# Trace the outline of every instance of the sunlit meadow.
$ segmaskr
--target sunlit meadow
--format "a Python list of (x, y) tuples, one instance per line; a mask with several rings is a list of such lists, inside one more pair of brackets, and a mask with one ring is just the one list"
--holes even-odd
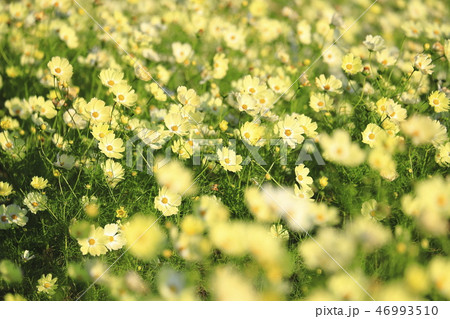
[(449, 105), (450, 11), (444, 0), (355, 0), (351, 1), (259, 0), (127, 0), (115, 1), (97, 0), (0, 0), (0, 299), (9, 300), (450, 300), (450, 176)]

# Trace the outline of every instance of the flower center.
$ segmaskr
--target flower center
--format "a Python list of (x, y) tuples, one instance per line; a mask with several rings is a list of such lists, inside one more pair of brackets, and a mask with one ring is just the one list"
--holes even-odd
[(112, 80), (109, 80), (107, 83), (108, 85), (112, 86), (116, 83)]
[(253, 94), (254, 93), (257, 91), (253, 88), (251, 88), (250, 87), (249, 92)]
[(7, 217), (6, 216), (2, 216), (1, 219), (2, 222), (7, 222)]
[(286, 136), (290, 136), (292, 133), (292, 131), (290, 129), (286, 129), (284, 133), (285, 133)]
[(230, 164), (230, 159), (229, 158), (225, 158), (224, 161), (226, 164)]
[(330, 85), (326, 84), (323, 88), (325, 89), (323, 90), (329, 90), (330, 89)]
[(447, 201), (445, 197), (443, 196), (445, 195), (440, 195), (438, 198), (438, 205), (442, 207), (444, 207)]
[(36, 202), (32, 202), (32, 206), (35, 207), (37, 207), (39, 204)]
[(302, 181), (303, 179), (302, 175), (298, 175), (297, 177), (298, 181)]
[(177, 125), (173, 125), (171, 128), (171, 130), (175, 132), (178, 131), (178, 126)]
[(61, 74), (61, 70), (58, 66), (57, 69), (56, 67), (54, 71), (59, 74), (60, 72)]
[(91, 246), (95, 244), (96, 242), (96, 240), (92, 238), (88, 240), (89, 245), (91, 245)]
[(6, 148), (11, 148), (12, 147), (12, 143), (8, 142), (5, 144)]
[(444, 288), (444, 283), (445, 281), (441, 278), (436, 281), (436, 286), (438, 290), (440, 290)]
[(119, 93), (118, 98), (121, 102), (122, 101), (125, 99), (124, 95), (120, 94)]
[(346, 67), (347, 70), (351, 70), (353, 68), (352, 64), (347, 64)]
[(50, 288), (51, 286), (51, 284), (49, 283), (45, 283), (44, 286), (46, 289)]
[(114, 241), (114, 237), (113, 236), (109, 236), (109, 241), (112, 242)]
[(99, 113), (94, 111), (92, 114), (93, 117), (96, 118), (99, 116)]
[(433, 104), (438, 105), (439, 104), (439, 100), (438, 99), (434, 99), (433, 102)]
[(248, 107), (246, 104), (243, 104), (242, 107), (242, 109), (246, 110)]
[(110, 145), (109, 145), (105, 148), (109, 151), (112, 151), (113, 149), (114, 148)]
[(318, 102), (318, 106), (322, 107), (323, 105), (324, 107), (324, 102), (320, 101)]
[(370, 133), (368, 137), (369, 137), (369, 139), (373, 140), (375, 137), (376, 136), (372, 133)]
[(380, 167), (381, 165), (381, 163), (379, 159), (376, 159), (374, 162), (375, 167)]
[(248, 139), (249, 137), (250, 139), (250, 135), (247, 131), (244, 135), (244, 137)]
[(163, 204), (167, 204), (168, 203), (168, 199), (165, 197), (164, 198), (163, 197), (161, 201)]
[(103, 133), (99, 133), (99, 137), (101, 138), (105, 137), (105, 134)]
[(14, 214), (10, 217), (14, 220), (18, 219), (17, 218), (17, 215)]

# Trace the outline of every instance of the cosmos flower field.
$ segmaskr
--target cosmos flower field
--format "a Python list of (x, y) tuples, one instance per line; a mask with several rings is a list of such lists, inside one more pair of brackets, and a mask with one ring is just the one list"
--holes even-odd
[(265, 0), (141, 0), (24, 0), (0, 2), (0, 300), (450, 300), (450, 146), (449, 133), (450, 7), (438, 0), (271, 1)]

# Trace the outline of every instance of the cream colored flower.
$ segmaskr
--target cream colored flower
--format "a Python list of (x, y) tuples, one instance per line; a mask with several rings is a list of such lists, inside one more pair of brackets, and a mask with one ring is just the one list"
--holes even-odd
[(448, 111), (450, 107), (449, 102), (449, 100), (444, 92), (436, 91), (434, 91), (428, 98), (429, 105), (433, 107), (435, 112), (444, 112)]
[(66, 154), (59, 154), (58, 153), (56, 162), (54, 164), (55, 166), (69, 170), (72, 169), (75, 164), (75, 162), (76, 158), (74, 156)]
[(13, 188), (9, 183), (5, 182), (0, 182), (0, 196), (4, 196), (5, 197), (10, 195), (11, 193), (12, 195)]
[(154, 217), (140, 214), (136, 214), (131, 218), (130, 222), (123, 227), (123, 235), (126, 241), (130, 253), (137, 258), (144, 260), (150, 260), (155, 257), (162, 249), (166, 237), (164, 233)]
[(81, 247), (80, 248), (83, 255), (89, 254), (93, 256), (99, 256), (105, 254), (109, 250), (105, 245), (109, 242), (109, 238), (104, 234), (104, 229), (100, 227), (96, 227), (93, 225), (91, 225), (89, 234), (87, 238), (78, 239), (78, 242)]
[(98, 146), (102, 153), (106, 155), (107, 157), (112, 158), (119, 159), (123, 157), (123, 153), (125, 149), (123, 145), (123, 140), (120, 138), (116, 138), (114, 133), (110, 133), (105, 136), (105, 137), (101, 139), (99, 144)]
[(188, 90), (185, 86), (181, 86), (177, 88), (177, 98), (180, 103), (184, 106), (190, 105), (188, 106), (198, 107), (200, 104), (200, 99), (194, 89), (190, 89)]
[(339, 129), (334, 131), (332, 136), (325, 135), (320, 138), (320, 143), (324, 150), (323, 156), (327, 159), (343, 165), (350, 166), (356, 166), (360, 164), (364, 161), (365, 157), (364, 151), (360, 149), (356, 143), (352, 143), (350, 136), (347, 132), (341, 129)]
[(109, 68), (107, 69), (103, 69), (100, 73), (99, 77), (103, 85), (104, 85), (110, 88), (114, 87), (114, 85), (122, 82), (123, 80), (124, 75), (122, 71), (117, 70), (115, 69)]
[(108, 106), (105, 106), (105, 102), (101, 100), (96, 98), (92, 98), (84, 107), (84, 112), (86, 115), (86, 119), (90, 121), (93, 124), (98, 124), (110, 122), (112, 114), (112, 107)]
[(414, 68), (420, 71), (422, 74), (427, 75), (432, 74), (434, 66), (431, 59), (428, 55), (424, 54), (419, 54), (415, 57), (414, 62)]
[(264, 138), (265, 128), (259, 124), (251, 122), (247, 122), (241, 127), (240, 132), (242, 139), (250, 145), (255, 146), (262, 146), (264, 143), (263, 136)]
[(170, 216), (178, 213), (178, 208), (181, 204), (182, 199), (180, 195), (176, 193), (170, 191), (166, 186), (159, 190), (159, 194), (154, 200), (155, 208), (162, 212), (164, 216)]
[(237, 156), (235, 151), (225, 147), (223, 148), (218, 150), (217, 153), (219, 160), (220, 163), (225, 170), (233, 172), (237, 172), (241, 170), (243, 166), (239, 165), (242, 163), (242, 156), (238, 155)]
[(415, 114), (409, 118), (401, 124), (401, 129), (405, 134), (411, 138), (413, 143), (417, 145), (422, 144), (431, 143), (439, 145), (447, 139), (446, 131), (446, 127), (441, 125), (438, 120), (434, 120), (428, 116)]
[(189, 133), (188, 131), (190, 127), (190, 125), (189, 121), (182, 116), (181, 112), (171, 112), (164, 117), (164, 122), (166, 126), (170, 131), (172, 133), (180, 136), (184, 136), (188, 134)]
[(295, 169), (295, 174), (297, 183), (302, 187), (307, 186), (308, 186), (313, 183), (313, 179), (309, 176), (308, 175), (310, 171), (304, 164), (299, 164)]
[(329, 95), (325, 93), (313, 93), (310, 98), (309, 106), (316, 112), (331, 110), (333, 107), (333, 101)]
[(62, 81), (66, 82), (70, 80), (73, 74), (73, 68), (70, 64), (68, 60), (65, 58), (60, 58), (59, 56), (55, 56), (57, 57), (54, 57), (49, 61), (47, 65), (50, 70), (51, 74), (55, 76)]
[(286, 115), (284, 119), (278, 122), (274, 129), (275, 133), (282, 139), (282, 142), (286, 144), (293, 149), (299, 144), (300, 144), (305, 140), (303, 135), (305, 132), (303, 128), (302, 128), (298, 119), (293, 115)]
[(179, 42), (174, 42), (176, 43), (172, 43), (172, 52), (175, 58), (176, 63), (183, 63), (187, 60), (190, 59), (193, 54), (193, 52), (192, 48), (190, 44), (186, 43), (183, 44)]
[(121, 83), (116, 83), (111, 89), (113, 93), (115, 96), (115, 102), (126, 107), (130, 107), (134, 105), (135, 105), (136, 101), (137, 101), (138, 97), (134, 89), (125, 82), (119, 82)]
[(9, 217), (9, 219), (13, 225), (17, 225), (21, 227), (25, 226), (28, 221), (28, 217), (26, 216), (28, 211), (15, 204), (10, 204), (6, 209), (6, 213)]
[(43, 178), (43, 177), (34, 176), (30, 184), (32, 187), (38, 190), (41, 190), (47, 187), (48, 185), (48, 180)]
[(42, 275), (42, 277), (38, 280), (38, 284), (37, 286), (38, 292), (43, 293), (45, 293), (49, 295), (53, 295), (58, 286), (56, 283), (58, 279), (57, 277), (53, 278), (51, 273), (47, 275)]
[(153, 83), (147, 84), (145, 88), (150, 91), (157, 101), (161, 101), (163, 102), (167, 100), (167, 95), (156, 83), (152, 82)]
[(372, 149), (373, 148), (376, 142), (378, 137), (382, 134), (386, 134), (384, 130), (377, 125), (372, 123), (369, 123), (366, 128), (361, 134), (362, 134), (362, 142), (369, 145)]
[[(435, 157), (436, 162), (440, 165), (449, 167), (450, 165), (450, 142), (448, 142), (439, 146), (438, 146)], [(1, 190), (1, 186), (0, 188)]]
[(125, 244), (126, 243), (119, 229), (119, 225), (114, 223), (110, 224), (108, 224), (104, 226), (104, 234), (107, 238), (106, 247), (110, 250), (118, 250), (122, 248)]
[(318, 77), (316, 77), (315, 82), (317, 87), (325, 92), (330, 93), (338, 93), (338, 94), (342, 93), (342, 82), (333, 75), (332, 75), (328, 78), (326, 78), (324, 74), (322, 74)]
[(225, 77), (227, 72), (228, 68), (229, 59), (227, 59), (224, 53), (219, 53), (214, 56), (213, 61), (213, 78), (216, 79), (221, 79)]
[(46, 210), (47, 198), (47, 196), (43, 194), (36, 192), (31, 192), (26, 195), (26, 196), (23, 203), (24, 203), (33, 214), (35, 214), (39, 211), (42, 211)]
[(258, 110), (256, 100), (253, 96), (243, 93), (245, 94), (238, 94), (237, 97), (237, 105), (240, 111), (249, 113), (250, 115), (254, 115), (258, 113)]
[(347, 73), (353, 75), (362, 71), (363, 68), (361, 58), (357, 57), (350, 53), (350, 54), (345, 55), (343, 58), (341, 68)]
[(277, 220), (278, 216), (269, 206), (265, 201), (261, 193), (257, 187), (250, 187), (245, 190), (244, 195), (247, 207), (257, 220), (264, 222), (273, 222)]
[(121, 164), (110, 159), (108, 159), (105, 161), (106, 162), (101, 164), (101, 167), (104, 173), (104, 175), (108, 184), (113, 188), (122, 180), (124, 179), (124, 170)]
[(369, 51), (380, 51), (384, 49), (385, 47), (385, 42), (383, 38), (381, 36), (377, 35), (378, 36), (367, 35), (363, 44), (367, 47)]

